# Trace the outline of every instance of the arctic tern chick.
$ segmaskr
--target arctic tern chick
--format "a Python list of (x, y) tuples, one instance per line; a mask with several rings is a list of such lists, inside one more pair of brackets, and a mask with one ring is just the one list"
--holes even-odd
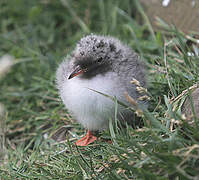
[[(108, 127), (109, 121), (110, 118), (114, 118), (115, 110), (115, 102), (109, 98), (101, 94), (96, 92), (97, 91), (110, 96), (118, 98), (116, 99), (129, 105), (124, 95), (125, 91), (141, 105), (145, 105), (147, 101), (140, 101), (137, 99), (141, 96), (137, 89), (135, 84), (129, 83), (134, 79), (136, 79), (142, 87), (146, 87), (145, 66), (136, 53), (130, 48), (122, 43), (118, 39), (108, 36), (103, 36), (91, 34), (82, 38), (77, 44), (71, 55), (67, 56), (59, 66), (56, 74), (57, 84), (60, 96), (67, 109), (70, 111), (72, 116), (88, 130), (88, 132), (86, 136), (76, 142), (77, 145), (81, 146), (85, 146), (96, 140), (96, 137), (92, 135), (91, 131), (102, 130)], [(122, 121), (128, 121), (126, 122), (134, 121), (133, 116), (133, 112), (119, 105), (118, 110), (118, 119)]]

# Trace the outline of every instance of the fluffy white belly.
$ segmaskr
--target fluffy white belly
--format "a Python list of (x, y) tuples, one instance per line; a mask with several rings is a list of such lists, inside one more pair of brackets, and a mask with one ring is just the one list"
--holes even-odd
[(66, 81), (63, 85), (61, 92), (61, 97), (64, 103), (68, 110), (72, 113), (73, 117), (85, 127), (91, 130), (100, 130), (106, 128), (108, 125), (108, 121), (110, 117), (113, 117), (115, 108), (115, 103), (111, 99), (89, 89), (90, 88), (106, 94), (111, 96), (115, 96), (119, 99), (121, 99), (120, 96), (125, 92), (122, 88), (118, 90), (118, 84), (116, 81), (118, 75), (111, 73), (106, 73), (106, 75), (98, 75), (90, 79), (85, 79), (77, 77)]

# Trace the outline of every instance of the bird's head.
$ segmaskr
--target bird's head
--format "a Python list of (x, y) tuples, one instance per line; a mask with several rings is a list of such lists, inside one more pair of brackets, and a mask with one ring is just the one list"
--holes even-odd
[(99, 73), (105, 73), (111, 68), (112, 60), (113, 60), (116, 53), (116, 47), (111, 38), (106, 38), (102, 36), (92, 35), (90, 35), (85, 37), (80, 40), (72, 54), (72, 56), (74, 59), (74, 64), (73, 71), (68, 78), (69, 79), (70, 79), (78, 75), (82, 75), (82, 77), (88, 77), (86, 78), (92, 77), (98, 74)]

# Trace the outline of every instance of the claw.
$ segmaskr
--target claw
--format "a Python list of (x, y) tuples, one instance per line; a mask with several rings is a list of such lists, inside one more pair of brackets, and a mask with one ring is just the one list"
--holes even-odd
[(97, 138), (98, 137), (94, 136), (90, 130), (88, 130), (87, 134), (85, 134), (87, 135), (77, 141), (75, 144), (78, 146), (88, 146), (89, 144), (94, 142)]

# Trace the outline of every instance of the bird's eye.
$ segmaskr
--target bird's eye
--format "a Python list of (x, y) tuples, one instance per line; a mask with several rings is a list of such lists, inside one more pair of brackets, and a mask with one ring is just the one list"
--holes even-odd
[(102, 62), (103, 58), (101, 57), (97, 59), (97, 62), (100, 63)]

